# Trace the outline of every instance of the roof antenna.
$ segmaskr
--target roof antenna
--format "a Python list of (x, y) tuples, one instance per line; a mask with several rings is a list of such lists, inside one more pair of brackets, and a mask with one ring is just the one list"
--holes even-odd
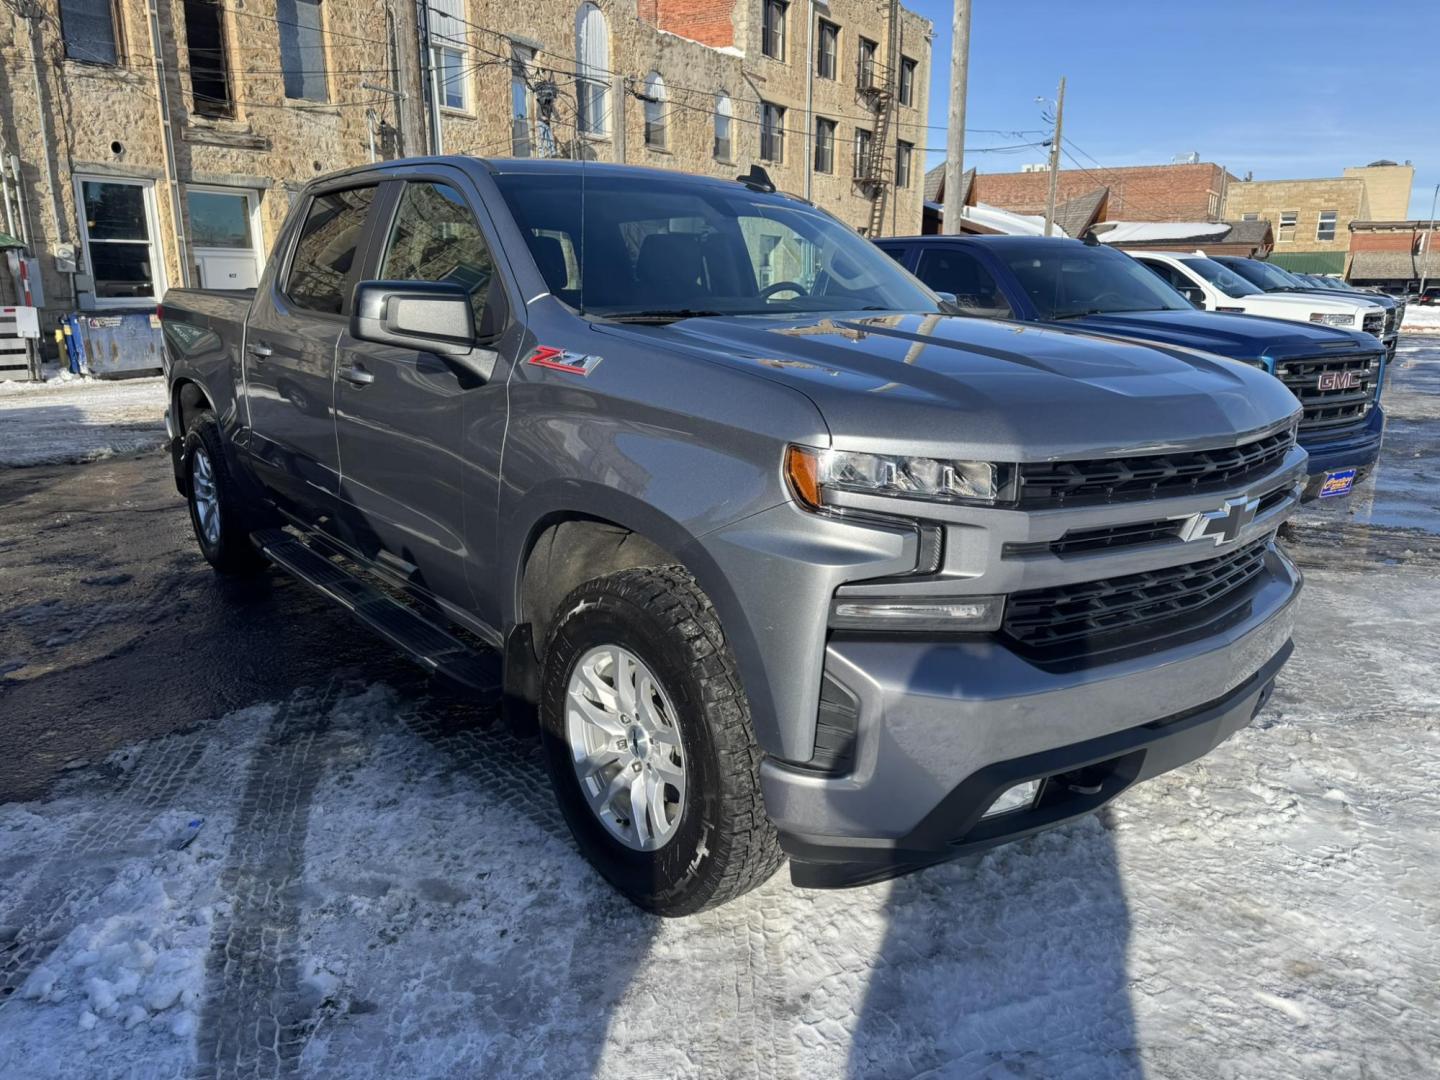
[(736, 176), (737, 181), (749, 188), (764, 193), (774, 193), (777, 189), (765, 169), (758, 164), (752, 164), (747, 175)]

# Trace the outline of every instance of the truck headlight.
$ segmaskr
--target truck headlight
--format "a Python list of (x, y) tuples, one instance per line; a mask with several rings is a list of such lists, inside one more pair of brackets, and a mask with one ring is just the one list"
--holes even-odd
[(1008, 500), (1012, 468), (1000, 463), (897, 456), (792, 446), (786, 451), (786, 474), (793, 492), (802, 504), (814, 510), (826, 504), (826, 492), (839, 491), (961, 503), (989, 505)]
[(1341, 327), (1352, 327), (1355, 323), (1355, 316), (1347, 314), (1312, 313), (1308, 319), (1313, 323)]

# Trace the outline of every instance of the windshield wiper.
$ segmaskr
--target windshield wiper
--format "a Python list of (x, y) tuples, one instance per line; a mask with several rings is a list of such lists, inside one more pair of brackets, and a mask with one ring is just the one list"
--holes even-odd
[(602, 317), (616, 322), (662, 324), (691, 318), (714, 317), (730, 314), (714, 310), (696, 309), (656, 309), (652, 310), (629, 311), (602, 315)]
[(1103, 309), (1093, 308), (1052, 315), (1051, 321), (1060, 321), (1084, 317), (1101, 314), (1111, 314), (1115, 313)]

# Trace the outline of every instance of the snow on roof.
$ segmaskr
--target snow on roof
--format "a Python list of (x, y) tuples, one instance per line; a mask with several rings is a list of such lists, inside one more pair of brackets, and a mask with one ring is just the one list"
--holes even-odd
[[(963, 207), (962, 216), (977, 225), (1008, 235), (1044, 235), (1044, 218), (1036, 215), (1024, 215), (1015, 213), (981, 203), (976, 205)], [(1052, 234), (1061, 237), (1068, 235), (1057, 224)]]
[(1117, 222), (1110, 228), (1095, 233), (1097, 239), (1105, 244), (1186, 240), (1207, 237), (1216, 237), (1227, 233), (1231, 227), (1227, 222)]

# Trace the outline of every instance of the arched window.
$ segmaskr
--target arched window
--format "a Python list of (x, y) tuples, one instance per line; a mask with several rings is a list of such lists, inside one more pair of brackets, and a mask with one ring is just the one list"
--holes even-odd
[(715, 132), (713, 156), (720, 161), (728, 162), (733, 161), (733, 144), (732, 139), (733, 117), (733, 107), (730, 99), (723, 91), (717, 94), (715, 110)]
[(668, 103), (665, 84), (662, 76), (657, 72), (653, 72), (645, 79), (644, 90), (644, 136), (646, 145), (663, 149), (667, 143)]
[(602, 136), (609, 132), (609, 50), (607, 21), (599, 7), (593, 3), (584, 3), (577, 13), (576, 32), (578, 130), (583, 134)]

